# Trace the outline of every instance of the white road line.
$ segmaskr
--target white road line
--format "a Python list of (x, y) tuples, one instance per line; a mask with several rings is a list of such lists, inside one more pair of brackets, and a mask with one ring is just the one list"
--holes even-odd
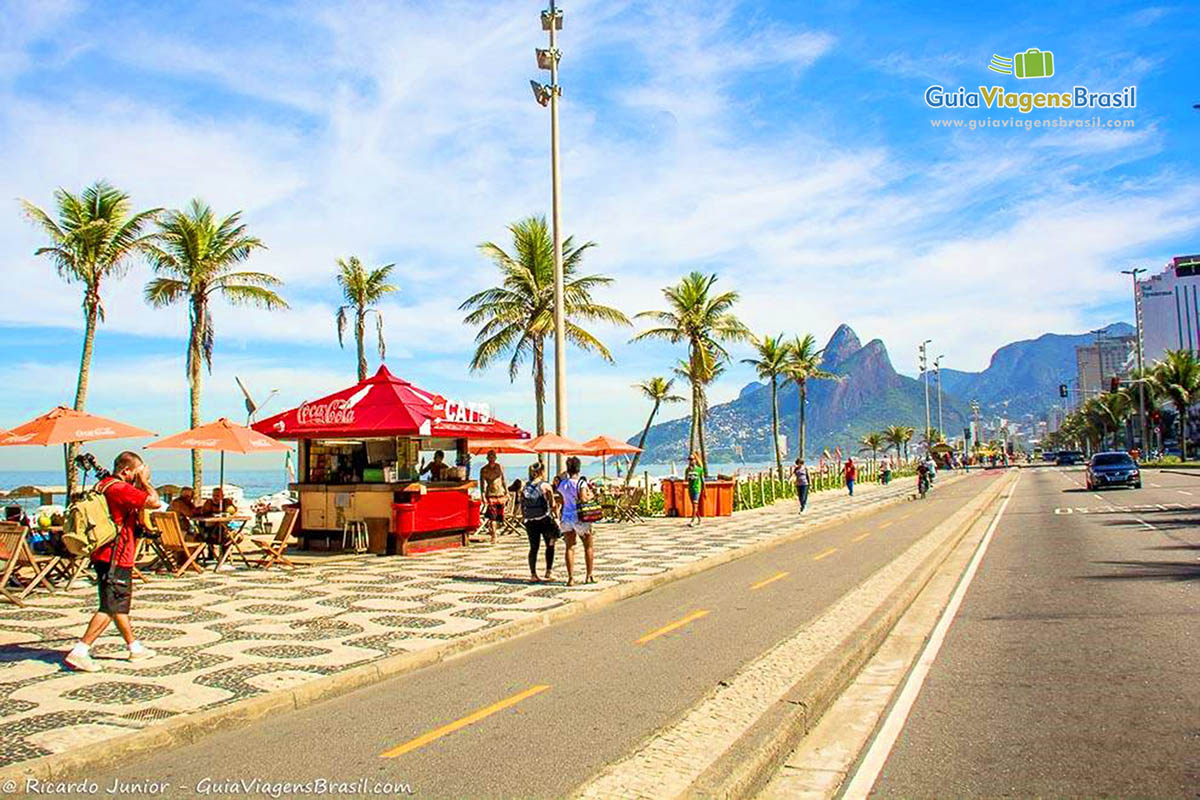
[(859, 768), (847, 785), (842, 797), (857, 800), (867, 798), (899, 737), (926, 678), (940, 651), (942, 644), (1010, 501), (1020, 480), (1019, 474), (1008, 495), (979, 544), (975, 553), (902, 689), (894, 705), (871, 744)]
[(1157, 530), (1157, 528), (1153, 525), (1140, 518), (1136, 517), (1134, 519), (1138, 522), (1142, 524), (1146, 528), (1152, 530)]
[(1100, 495), (1097, 493), (1093, 493), (1093, 496), (1097, 499), (1103, 502), (1104, 498)]
[(1192, 492), (1184, 490), (1178, 490), (1179, 493), (1184, 495), (1191, 496)]
[(1160, 484), (1150, 482), (1149, 485), (1150, 486), (1154, 488), (1161, 488)]

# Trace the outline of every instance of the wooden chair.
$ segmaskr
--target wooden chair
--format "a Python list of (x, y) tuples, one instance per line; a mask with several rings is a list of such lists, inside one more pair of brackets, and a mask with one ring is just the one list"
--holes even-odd
[(0, 593), (11, 602), (18, 606), (24, 606), (23, 593), (12, 591), (11, 583), (17, 580), (16, 571), (21, 564), (26, 546), (25, 536), (26, 532), (24, 527), (13, 523), (0, 523), (0, 560), (3, 564), (3, 569), (0, 573)]
[(265, 570), (276, 564), (295, 569), (295, 564), (288, 559), (285, 554), (288, 547), (291, 543), (291, 539), (299, 513), (297, 509), (285, 509), (285, 513), (279, 527), (273, 537), (251, 537), (246, 541), (256, 547), (260, 558), (252, 564)]
[(521, 496), (519, 492), (509, 491), (506, 503), (504, 521), (498, 532), (498, 536), (511, 533), (520, 535), (524, 534), (523, 507), (521, 501)]
[(189, 569), (203, 574), (203, 570), (196, 562), (205, 545), (186, 542), (178, 516), (175, 512), (155, 512), (150, 515), (152, 525), (160, 534), (160, 545), (170, 562), (165, 566), (177, 578)]
[[(12, 599), (10, 584), (19, 584), (21, 591), (15, 596), (21, 601), (39, 587), (45, 588), (48, 592), (53, 593), (55, 587), (49, 578), (62, 559), (56, 555), (47, 555), (35, 553), (28, 539), (28, 529), (18, 523), (2, 522), (0, 526), (0, 533), (7, 533), (12, 541), (19, 541), (13, 550), (5, 547), (0, 559), (5, 561), (4, 584), (5, 595)], [(23, 578), (19, 572), (27, 567), (33, 575), (28, 578)]]

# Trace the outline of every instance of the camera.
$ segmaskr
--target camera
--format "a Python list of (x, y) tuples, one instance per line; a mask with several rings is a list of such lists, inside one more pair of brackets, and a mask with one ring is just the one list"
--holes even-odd
[(86, 473), (90, 472), (94, 474), (97, 480), (110, 477), (110, 472), (99, 464), (94, 455), (90, 453), (84, 452), (77, 455), (74, 460), (76, 465)]

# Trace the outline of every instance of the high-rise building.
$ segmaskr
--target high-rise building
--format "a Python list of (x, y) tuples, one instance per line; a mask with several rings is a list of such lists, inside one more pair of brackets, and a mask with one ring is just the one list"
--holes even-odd
[(1131, 368), (1136, 365), (1135, 353), (1136, 343), (1136, 336), (1112, 336), (1098, 335), (1094, 344), (1075, 347), (1077, 366), (1078, 398), (1080, 402), (1109, 390), (1113, 378), (1122, 379), (1127, 377)]
[(1144, 361), (1148, 365), (1162, 358), (1166, 351), (1184, 349), (1200, 352), (1200, 255), (1174, 257), (1166, 266), (1163, 272), (1137, 283), (1137, 310), (1141, 317), (1143, 333)]

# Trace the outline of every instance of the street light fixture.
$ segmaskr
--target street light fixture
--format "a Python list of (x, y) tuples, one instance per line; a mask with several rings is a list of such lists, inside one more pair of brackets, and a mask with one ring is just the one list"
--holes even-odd
[[(548, 33), (548, 48), (534, 48), (539, 68), (550, 71), (550, 82), (547, 86), (531, 80), (535, 98), (539, 104), (550, 108), (551, 128), (552, 228), (553, 244), (554, 294), (553, 317), (554, 321), (555, 369), (555, 432), (561, 436), (566, 436), (568, 418), (566, 401), (565, 326), (560, 196), (561, 190), (558, 106), (562, 93), (558, 80), (558, 69), (561, 53), (557, 47), (557, 32), (563, 28), (563, 11), (556, 7), (556, 0), (550, 0), (550, 8), (541, 12), (542, 29)], [(562, 455), (556, 455), (556, 472), (562, 472)]]
[(1145, 402), (1144, 375), (1143, 317), (1138, 286), (1138, 274), (1148, 271), (1144, 268), (1135, 268), (1128, 270), (1120, 270), (1124, 274), (1128, 274), (1132, 278), (1135, 308), (1136, 340), (1135, 344), (1138, 374), (1139, 423), (1141, 438), (1141, 447), (1144, 452), (1148, 452)]

